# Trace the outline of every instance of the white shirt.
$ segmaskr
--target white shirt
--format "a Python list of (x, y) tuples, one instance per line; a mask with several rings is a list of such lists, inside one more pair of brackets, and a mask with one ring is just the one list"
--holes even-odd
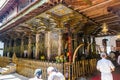
[(100, 70), (101, 73), (111, 73), (113, 71), (111, 70), (115, 68), (111, 61), (104, 58), (103, 58), (97, 62), (97, 69)]
[(42, 80), (44, 79), (39, 79), (36, 77), (28, 79), (31, 80)]
[(48, 76), (48, 80), (65, 80), (65, 78), (62, 73), (58, 72), (53, 72)]
[(117, 62), (120, 66), (120, 56), (119, 54), (117, 61)]

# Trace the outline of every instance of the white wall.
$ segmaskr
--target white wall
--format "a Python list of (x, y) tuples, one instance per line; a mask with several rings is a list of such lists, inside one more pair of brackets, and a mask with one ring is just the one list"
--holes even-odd
[[(0, 48), (4, 48), (4, 45), (1, 41), (0, 44)], [(3, 50), (0, 50), (0, 55), (3, 56)]]
[[(108, 36), (106, 37), (96, 37), (95, 41), (96, 39), (96, 44), (100, 45), (102, 52), (103, 50), (102, 39), (108, 39), (107, 44), (107, 52), (108, 54), (111, 50), (111, 46), (116, 47), (116, 44), (117, 36)], [(112, 50), (113, 50), (113, 49), (112, 48)]]

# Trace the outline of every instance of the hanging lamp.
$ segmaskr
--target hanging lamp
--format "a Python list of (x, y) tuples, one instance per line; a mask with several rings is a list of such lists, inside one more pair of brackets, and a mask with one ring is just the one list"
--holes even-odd
[(107, 33), (108, 31), (108, 27), (106, 23), (104, 22), (102, 25), (102, 31), (103, 33)]

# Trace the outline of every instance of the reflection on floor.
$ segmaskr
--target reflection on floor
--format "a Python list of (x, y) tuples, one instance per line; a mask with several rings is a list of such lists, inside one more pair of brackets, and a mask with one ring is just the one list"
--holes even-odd
[[(112, 72), (113, 76), (113, 80), (120, 80), (120, 66), (117, 66), (114, 72)], [(97, 74), (93, 76), (89, 79), (87, 80), (101, 80), (100, 77), (100, 72), (97, 73)]]
[(23, 76), (16, 73), (12, 73), (14, 74), (10, 74), (2, 75), (0, 73), (0, 80), (28, 80), (28, 78)]

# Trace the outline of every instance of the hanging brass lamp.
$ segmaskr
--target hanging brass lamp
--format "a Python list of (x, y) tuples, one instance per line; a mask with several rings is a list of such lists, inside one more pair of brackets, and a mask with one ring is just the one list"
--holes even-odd
[(103, 23), (102, 26), (102, 31), (103, 33), (107, 33), (108, 31), (108, 27), (106, 23)]

